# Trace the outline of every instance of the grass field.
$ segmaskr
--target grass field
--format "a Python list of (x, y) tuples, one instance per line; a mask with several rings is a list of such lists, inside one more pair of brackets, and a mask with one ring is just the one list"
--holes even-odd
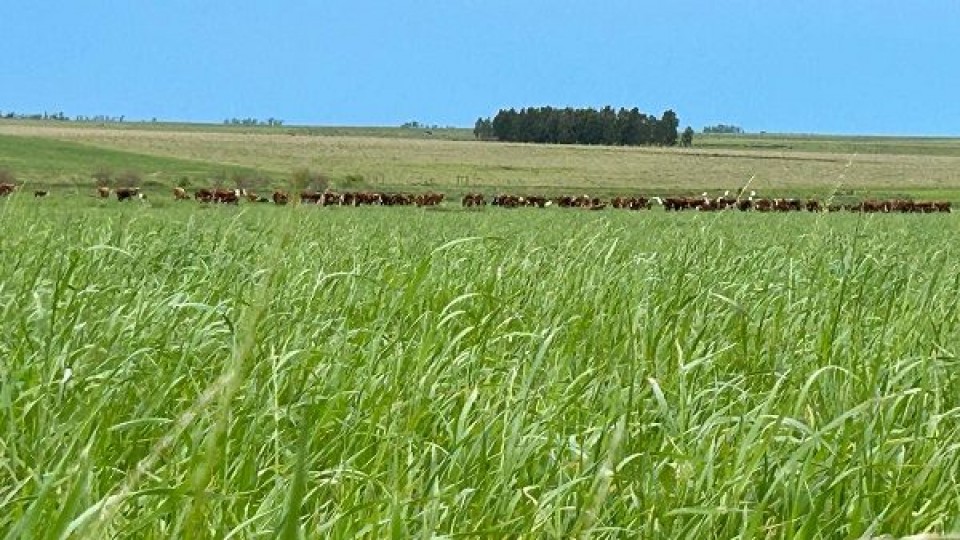
[[(960, 381), (960, 258), (954, 243), (960, 224), (954, 215), (689, 213), (523, 209), (461, 210), (454, 201), (438, 208), (329, 208), (243, 204), (237, 207), (171, 201), (169, 186), (256, 181), (255, 188), (288, 187), (292, 171), (303, 166), (326, 175), (336, 188), (613, 194), (695, 193), (749, 186), (764, 195), (948, 198), (960, 203), (960, 140), (763, 135), (699, 137), (694, 149), (609, 148), (484, 143), (470, 140), (470, 130), (403, 130), (395, 128), (257, 128), (156, 124), (98, 126), (0, 121), (0, 168), (13, 172), (26, 189), (0, 201), (0, 485), (0, 538), (507, 537), (540, 538), (855, 538), (960, 532), (960, 395), (953, 390)], [(92, 172), (138, 172), (151, 199), (127, 203), (92, 198)], [(32, 187), (53, 189), (50, 198), (33, 199)]]
[(304, 167), (326, 175), (338, 188), (442, 190), (455, 194), (467, 191), (523, 191), (549, 194), (579, 192), (603, 195), (634, 193), (653, 194), (720, 192), (748, 186), (767, 196), (828, 196), (836, 192), (854, 197), (880, 196), (960, 199), (960, 139), (752, 135), (748, 136), (698, 136), (695, 148), (625, 148), (488, 143), (469, 140), (469, 130), (439, 130), (435, 132), (394, 128), (233, 128), (228, 126), (132, 125), (98, 126), (0, 121), (0, 168), (10, 169), (23, 180), (36, 185), (85, 185), (98, 163), (141, 172), (157, 186), (183, 183), (189, 186), (205, 186), (245, 174), (264, 179), (255, 188), (286, 186), (293, 170)]
[(162, 200), (147, 204), (17, 195), (0, 200), (0, 314), (0, 532), (7, 538), (157, 538), (350, 537), (851, 538), (960, 530), (960, 404), (957, 345), (960, 341), (960, 260), (954, 243), (960, 224), (953, 215), (723, 214), (541, 210), (426, 210), (413, 208), (211, 207)]

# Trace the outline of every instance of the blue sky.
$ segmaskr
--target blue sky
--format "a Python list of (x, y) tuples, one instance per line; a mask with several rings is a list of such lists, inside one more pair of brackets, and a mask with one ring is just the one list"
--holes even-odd
[(657, 115), (669, 107), (677, 111), (682, 125), (739, 124), (749, 131), (927, 135), (960, 135), (960, 2), (954, 0), (715, 1), (426, 0), (422, 1), (327, 0), (323, 1), (132, 0), (51, 2), (4, 0), (0, 9), (0, 111), (123, 115), (131, 119), (218, 121), (232, 117), (281, 118), (288, 124), (351, 125), (398, 125), (411, 119), (430, 124), (466, 126), (504, 106), (633, 106)]

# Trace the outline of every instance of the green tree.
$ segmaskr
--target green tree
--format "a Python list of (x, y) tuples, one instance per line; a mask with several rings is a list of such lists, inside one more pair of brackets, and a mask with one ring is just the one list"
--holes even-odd
[(676, 145), (679, 137), (678, 131), (679, 121), (675, 112), (669, 109), (662, 114), (661, 118), (657, 124), (656, 135), (656, 143), (660, 145), (671, 146)]
[(494, 138), (494, 132), (492, 123), (490, 119), (478, 118), (475, 124), (474, 131), (475, 138), (479, 140), (488, 140)]

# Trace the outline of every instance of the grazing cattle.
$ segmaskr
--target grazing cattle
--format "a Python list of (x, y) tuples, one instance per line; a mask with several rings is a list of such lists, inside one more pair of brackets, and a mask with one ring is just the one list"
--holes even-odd
[(319, 204), (325, 200), (324, 193), (319, 192), (307, 191), (302, 191), (299, 195), (300, 200), (301, 204), (305, 204), (309, 203), (314, 204)]
[(599, 198), (592, 198), (588, 195), (585, 194), (581, 196), (563, 196), (557, 197), (552, 201), (562, 208), (590, 208), (599, 204)]
[(381, 195), (381, 204), (387, 206), (408, 206), (414, 204), (414, 195), (407, 193), (386, 193)]
[(805, 204), (806, 210), (810, 212), (820, 212), (822, 209), (820, 201), (813, 199), (808, 199)]
[(770, 199), (762, 198), (760, 199), (756, 199), (752, 201), (753, 209), (759, 212), (770, 212), (774, 207), (774, 203)]
[(525, 204), (525, 199), (515, 195), (499, 194), (494, 197), (491, 204), (495, 206), (499, 206), (503, 208), (516, 208)]
[(550, 200), (543, 196), (528, 196), (525, 197), (528, 206), (534, 206), (538, 208), (544, 208), (551, 205), (552, 203)]
[(273, 192), (272, 198), (273, 202), (277, 205), (287, 205), (289, 197), (287, 193), (283, 191), (277, 190)]
[[(344, 198), (341, 194), (326, 189), (323, 193), (318, 194), (317, 204), (324, 206), (338, 206), (344, 204)], [(352, 197), (350, 197), (350, 201), (352, 202)]]
[(479, 193), (469, 193), (463, 196), (462, 203), (462, 207), (486, 206), (486, 202), (483, 194)]
[(214, 202), (219, 203), (232, 204), (239, 205), (239, 200), (242, 194), (242, 191), (238, 189), (234, 190), (226, 190), (218, 189), (214, 191), (213, 198)]
[(179, 187), (173, 188), (173, 193), (175, 200), (189, 200), (189, 196), (183, 187)]
[(142, 199), (145, 197), (140, 192), (140, 188), (132, 188), (128, 187), (126, 188), (119, 188), (115, 190), (118, 201), (122, 201), (137, 198)]
[(773, 200), (773, 209), (780, 212), (799, 211), (803, 208), (802, 202), (798, 199), (782, 199), (778, 198)]
[[(856, 203), (843, 205), (842, 208), (852, 212), (869, 213), (889, 213), (893, 212), (904, 213), (921, 213), (950, 212), (950, 201), (915, 201), (907, 199), (897, 199), (879, 200), (869, 199)], [(840, 209), (840, 205), (832, 205), (828, 208), (832, 211)]]
[(206, 188), (202, 188), (195, 191), (194, 196), (195, 200), (204, 203), (209, 203), (213, 201), (214, 197), (214, 191)]
[(730, 193), (728, 189), (723, 195), (719, 197), (715, 200), (715, 204), (722, 210), (731, 209), (737, 207), (738, 199), (730, 197)]
[(435, 206), (441, 203), (444, 198), (444, 194), (431, 192), (415, 195), (415, 202), (417, 206)]
[(684, 197), (669, 197), (661, 199), (663, 207), (667, 211), (678, 211), (697, 208), (704, 202), (704, 198)]
[(5, 196), (9, 195), (15, 191), (18, 187), (17, 185), (10, 183), (0, 183), (0, 196)]
[(49, 191), (45, 190), (35, 190), (34, 193), (34, 197), (37, 198), (41, 198), (45, 197), (49, 195)]
[(103, 186), (101, 186), (97, 188), (97, 194), (99, 198), (109, 198), (111, 191), (109, 187)]

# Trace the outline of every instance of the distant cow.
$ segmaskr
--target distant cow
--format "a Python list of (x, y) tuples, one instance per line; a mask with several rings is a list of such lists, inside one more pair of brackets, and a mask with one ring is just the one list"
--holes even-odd
[(287, 205), (289, 197), (287, 193), (282, 191), (277, 190), (273, 192), (272, 199), (275, 204), (280, 205)]
[(0, 196), (6, 196), (10, 194), (17, 189), (17, 185), (10, 183), (0, 183)]
[(194, 196), (195, 200), (200, 202), (207, 203), (212, 202), (214, 197), (214, 191), (206, 188), (202, 188), (195, 191)]
[(214, 202), (238, 205), (242, 192), (241, 190), (228, 190), (216, 189), (213, 195)]
[[(326, 203), (325, 194), (321, 192), (309, 191), (303, 191), (299, 194), (301, 204), (321, 204), (321, 202)], [(339, 195), (336, 195), (337, 202), (339, 202)]]
[(99, 198), (107, 198), (110, 196), (110, 192), (111, 192), (110, 188), (105, 186), (99, 186), (97, 189), (97, 194)]
[(189, 196), (183, 187), (176, 187), (173, 189), (173, 193), (175, 200), (189, 200)]
[(144, 197), (139, 188), (119, 188), (115, 190), (118, 201), (122, 201), (136, 198), (143, 199)]
[(487, 205), (483, 193), (469, 193), (463, 196), (462, 203), (463, 207), (483, 206)]
[(441, 203), (444, 198), (444, 194), (432, 192), (425, 193), (419, 194), (415, 196), (415, 202), (417, 206), (435, 206)]
[(45, 197), (49, 195), (49, 191), (45, 190), (35, 190), (34, 193), (34, 197), (36, 198), (40, 198)]

